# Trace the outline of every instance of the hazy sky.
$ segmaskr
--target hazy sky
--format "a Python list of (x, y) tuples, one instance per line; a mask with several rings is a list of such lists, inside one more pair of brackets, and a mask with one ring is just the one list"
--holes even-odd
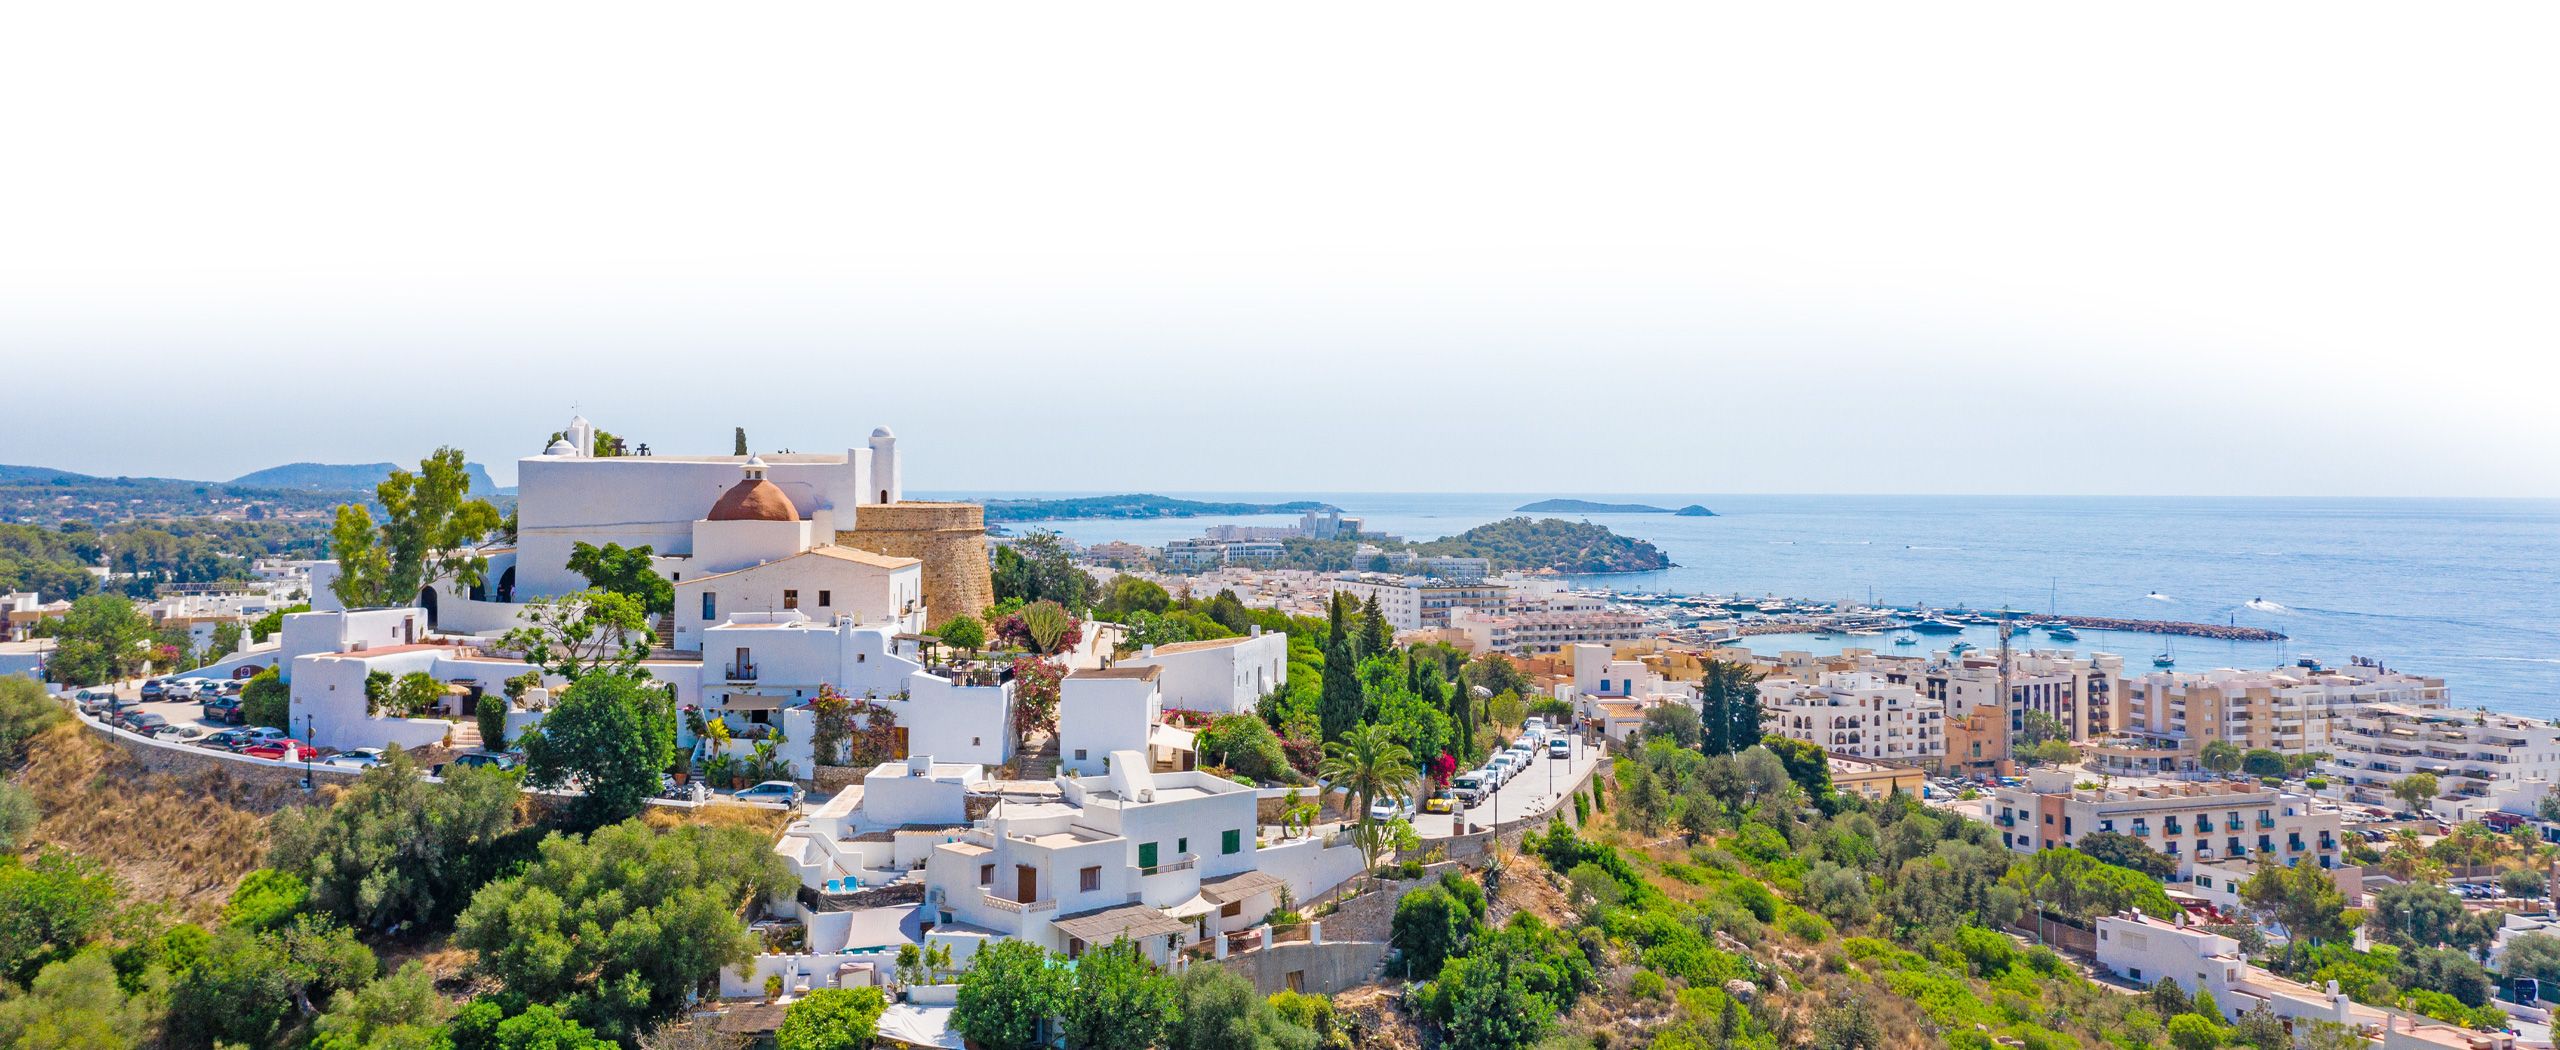
[(2560, 146), (2553, 4), (1663, 4), (646, 4), (17, 4), (0, 25), (0, 462), (218, 479), (279, 462), (405, 460), (456, 443), (504, 478), (573, 412), (666, 451), (723, 452), (742, 423), (760, 450), (842, 448), (884, 422), (901, 433), (915, 488), (2560, 495)]

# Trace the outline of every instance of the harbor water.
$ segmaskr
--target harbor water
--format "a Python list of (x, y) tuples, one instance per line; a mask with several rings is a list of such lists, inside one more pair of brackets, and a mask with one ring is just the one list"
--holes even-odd
[[(1967, 497), (1576, 494), (1575, 498), (1670, 507), (1701, 503), (1718, 516), (1689, 518), (1662, 514), (1541, 515), (1584, 519), (1659, 545), (1678, 566), (1658, 572), (1577, 578), (1575, 583), (1631, 593), (1742, 593), (1823, 601), (2019, 610), (2274, 628), (2290, 636), (2283, 642), (2236, 642), (2087, 630), (2069, 644), (2034, 636), (2033, 646), (2123, 653), (2130, 671), (2148, 669), (2154, 653), (2170, 651), (2179, 670), (2275, 667), (2311, 656), (2336, 665), (2356, 655), (2447, 679), (2457, 704), (2560, 718), (2560, 501), (2439, 499), (2237, 499), (2120, 497)], [(1165, 493), (1194, 499), (1249, 502), (1319, 499), (1365, 519), (1368, 530), (1427, 540), (1516, 514), (1515, 507), (1555, 494)], [(1048, 528), (1082, 542), (1120, 540), (1155, 545), (1222, 523), (1288, 525), (1293, 516), (1018, 522), (1013, 529)], [(1904, 653), (1941, 650), (1960, 636), (1923, 636), (1918, 647), (1893, 648), (1890, 637), (1771, 635), (1747, 640), (1755, 649), (1831, 651), (1848, 645)], [(953, 492), (948, 499), (1085, 494)], [(1997, 645), (1990, 628), (1975, 628), (1960, 637), (1980, 647)]]

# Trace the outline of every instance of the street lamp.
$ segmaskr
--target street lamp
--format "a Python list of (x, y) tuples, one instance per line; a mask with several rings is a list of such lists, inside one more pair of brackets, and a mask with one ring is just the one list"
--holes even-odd
[(303, 786), (307, 794), (316, 794), (315, 773), (313, 767), (314, 748), (311, 741), (316, 738), (316, 729), (314, 723), (314, 715), (307, 713), (303, 716), (306, 726), (306, 734), (301, 750), (305, 757), (306, 775)]

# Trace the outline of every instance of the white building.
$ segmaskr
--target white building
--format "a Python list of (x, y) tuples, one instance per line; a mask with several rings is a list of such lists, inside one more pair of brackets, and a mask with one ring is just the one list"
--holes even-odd
[(1462, 584), (1428, 577), (1413, 577), (1366, 572), (1340, 575), (1333, 580), (1334, 589), (1363, 602), (1375, 597), (1386, 620), (1399, 631), (1450, 627), (1450, 610), (1464, 607), (1495, 616), (1507, 611), (1507, 588), (1491, 583)]
[(1260, 698), (1279, 691), (1285, 683), (1288, 660), (1287, 635), (1276, 632), (1265, 634), (1257, 624), (1245, 636), (1147, 646), (1118, 662), (1121, 667), (1162, 667), (1161, 684), (1165, 707), (1214, 715), (1254, 712)]
[(1073, 670), (1061, 683), (1058, 729), (1061, 771), (1078, 777), (1107, 773), (1110, 755), (1139, 754), (1147, 756), (1150, 770), (1188, 768), (1193, 734), (1162, 724), (1163, 698), (1159, 687), (1165, 671), (1155, 665)]
[(2134, 983), (2146, 985), (2171, 980), (2189, 993), (2208, 992), (2229, 1020), (2263, 1007), (2283, 1020), (2342, 1024), (2358, 1030), (2369, 1042), (2386, 1050), (2513, 1050), (2517, 1045), (2514, 1035), (2453, 1027), (2356, 1003), (2333, 982), (2317, 987), (2270, 974), (2249, 962), (2235, 939), (2183, 924), (2135, 913), (2099, 918), (2095, 935), (2098, 965)]
[(1013, 686), (1009, 669), (973, 667), (927, 667), (915, 639), (886, 624), (853, 624), (848, 616), (821, 623), (798, 612), (743, 615), (703, 632), (704, 648), (699, 667), (701, 714), (730, 722), (733, 752), (743, 753), (771, 730), (756, 727), (780, 726), (786, 743), (782, 750), (802, 777), (812, 773), (814, 720), (807, 708), (824, 687), (878, 704), (895, 720), (896, 734), (906, 754), (927, 754), (957, 762), (996, 766), (1011, 758)]
[(885, 624), (913, 634), (925, 630), (920, 560), (883, 555), (823, 542), (806, 550), (731, 571), (690, 577), (675, 584), (674, 649), (701, 652), (703, 632), (734, 614), (800, 611), (820, 621), (849, 616), (854, 624)]
[(1633, 612), (1595, 611), (1486, 613), (1472, 607), (1461, 606), (1448, 610), (1448, 628), (1463, 635), (1474, 653), (1555, 653), (1573, 645), (1615, 646), (1644, 638), (1644, 616)]
[(1911, 686), (1892, 682), (1870, 672), (1831, 672), (1810, 683), (1790, 678), (1769, 678), (1759, 683), (1764, 733), (1808, 741), (1827, 751), (1848, 756), (1903, 765), (1930, 765), (1945, 754), (1944, 706), (1940, 701), (1925, 697)]
[(2437, 776), (2440, 795), (2431, 808), (2440, 818), (2461, 821), (2495, 809), (2530, 814), (2560, 773), (2560, 729), (2545, 720), (2452, 709), (2376, 703), (2344, 716), (2332, 727), (2331, 757), (2319, 765), (2345, 799), (2365, 804), (2398, 806), (2390, 790), (2402, 779), (2421, 772)]
[(2131, 836), (2182, 864), (2270, 857), (2288, 865), (2310, 861), (2325, 869), (2337, 866), (2342, 818), (2333, 803), (2251, 784), (2218, 782), (2123, 789), (2081, 789), (2074, 785), (2075, 772), (2061, 769), (2031, 770), (2024, 785), (1998, 788), (1991, 815), (2005, 846), (2023, 853), (2070, 845), (2092, 832), (2113, 832)]
[(988, 790), (986, 768), (974, 763), (939, 762), (927, 755), (912, 755), (905, 759), (881, 764), (868, 771), (858, 790), (845, 790), (786, 829), (775, 848), (807, 886), (824, 894), (837, 895), (888, 885), (923, 867), (933, 848), (968, 831), (970, 795)]
[[(927, 906), (941, 925), (960, 924), (1000, 937), (1024, 939), (1075, 958), (1091, 947), (1126, 937), (1163, 965), (1184, 945), (1255, 924), (1273, 908), (1287, 876), (1262, 870), (1255, 789), (1201, 772), (1153, 773), (1141, 752), (1113, 754), (1108, 776), (1060, 776), (1061, 800), (1051, 803), (997, 802), (988, 816), (957, 840), (935, 846), (927, 863)], [(1311, 869), (1292, 890), (1305, 900), (1317, 876)]]
[(1490, 563), (1486, 558), (1451, 556), (1426, 556), (1419, 559), (1422, 569), (1430, 575), (1455, 583), (1464, 584), (1479, 583), (1485, 581), (1490, 573)]

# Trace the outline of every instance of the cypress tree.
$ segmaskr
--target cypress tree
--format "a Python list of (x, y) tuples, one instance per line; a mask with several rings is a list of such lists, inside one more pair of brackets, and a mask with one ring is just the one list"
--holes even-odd
[(734, 436), (734, 455), (743, 456), (748, 455), (748, 447), (744, 427), (735, 427)]
[(1362, 659), (1391, 651), (1393, 644), (1393, 630), (1387, 623), (1374, 592), (1363, 605), (1360, 611), (1362, 619), (1361, 651), (1359, 655)]
[(1359, 724), (1362, 716), (1363, 694), (1351, 645), (1347, 638), (1338, 636), (1325, 648), (1319, 707), (1320, 728), (1323, 738), (1328, 741), (1336, 739)]

